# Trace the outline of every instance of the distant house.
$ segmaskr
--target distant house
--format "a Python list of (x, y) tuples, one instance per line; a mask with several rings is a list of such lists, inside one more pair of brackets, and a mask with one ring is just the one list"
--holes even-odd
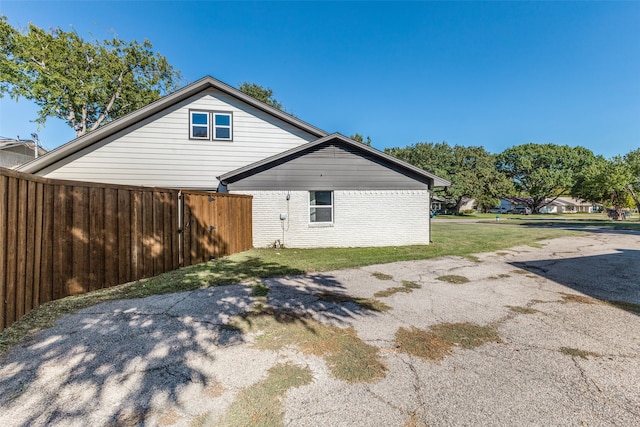
[(373, 246), (428, 244), (430, 240), (430, 200), (433, 188), (451, 185), (448, 181), (338, 134), (331, 134), (259, 101), (211, 77), (206, 77), (157, 101), (70, 142), (18, 168), (22, 171), (52, 178), (123, 184), (248, 194), (253, 195), (253, 233), (255, 246), (284, 245), (292, 247)]
[[(539, 213), (548, 214), (552, 213), (556, 214), (563, 213), (576, 213), (580, 212), (585, 213), (590, 213), (597, 212), (600, 205), (594, 204), (590, 202), (586, 202), (578, 199), (566, 197), (559, 197), (555, 199), (547, 199), (546, 203), (541, 207), (539, 209)], [(528, 197), (517, 197), (505, 197), (500, 199), (500, 211), (505, 212), (510, 212), (519, 209), (531, 206), (532, 200)]]
[(506, 213), (507, 212), (511, 212), (517, 209), (527, 208), (531, 206), (531, 198), (525, 197), (512, 196), (510, 197), (505, 197), (500, 199), (500, 203), (499, 208), (500, 212)]
[[(441, 196), (434, 196), (432, 199), (432, 210), (437, 214), (456, 214), (456, 208), (457, 200)], [(460, 212), (472, 210), (474, 211), (478, 209), (478, 204), (476, 200), (472, 198), (463, 197), (462, 202), (460, 208)]]
[(564, 197), (559, 197), (540, 208), (540, 213), (590, 213), (597, 212), (599, 208), (599, 205), (574, 198)]
[(10, 168), (14, 168), (20, 165), (28, 162), (36, 157), (36, 152), (39, 157), (40, 156), (44, 155), (47, 151), (32, 140), (26, 140), (18, 138), (15, 139), (0, 137), (0, 167)]

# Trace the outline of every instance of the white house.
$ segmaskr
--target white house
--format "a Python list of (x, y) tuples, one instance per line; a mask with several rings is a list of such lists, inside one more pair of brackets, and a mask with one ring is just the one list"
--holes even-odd
[(415, 245), (429, 243), (430, 189), (436, 186), (445, 186), (450, 183), (427, 172), (365, 145), (338, 134), (333, 134), (218, 177), (225, 189), (232, 193), (253, 195), (253, 224), (254, 246), (261, 247), (278, 244), (294, 247), (315, 247), (320, 243), (327, 247)]
[(375, 246), (426, 244), (430, 241), (429, 213), (432, 187), (451, 185), (448, 181), (338, 134), (331, 135), (295, 117), (261, 102), (211, 77), (206, 77), (151, 104), (72, 141), (22, 166), (18, 170), (50, 178), (207, 191), (227, 191), (253, 195), (253, 224), (254, 246), (261, 247), (280, 242), (290, 247)]

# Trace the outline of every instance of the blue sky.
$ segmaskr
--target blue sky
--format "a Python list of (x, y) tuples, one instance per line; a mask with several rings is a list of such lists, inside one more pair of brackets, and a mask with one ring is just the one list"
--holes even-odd
[[(107, 39), (113, 33), (126, 40), (149, 40), (182, 74), (185, 85), (208, 74), (236, 87), (246, 80), (271, 88), (287, 111), (326, 131), (371, 136), (374, 148), (402, 147), (419, 142), (447, 142), (451, 144), (483, 146), (494, 154), (508, 147), (529, 142), (581, 145), (607, 157), (626, 153), (640, 146), (640, 2), (252, 2), (50, 1), (46, 2), (1, 0), (0, 11), (12, 25), (23, 29), (30, 21), (39, 27), (73, 29), (86, 38)], [(5, 98), (0, 101), (0, 136), (25, 138), (36, 131), (47, 148), (54, 148), (74, 138), (74, 132), (61, 121), (49, 119), (44, 129), (36, 130), (34, 106), (25, 100), (15, 101)]]

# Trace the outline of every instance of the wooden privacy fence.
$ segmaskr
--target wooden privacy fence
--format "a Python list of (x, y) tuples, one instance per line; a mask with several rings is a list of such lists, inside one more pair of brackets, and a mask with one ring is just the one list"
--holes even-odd
[(183, 192), (177, 190), (126, 186), (46, 179), (0, 168), (0, 331), (9, 326), (31, 310), (48, 301), (141, 279), (186, 266), (252, 248), (251, 218), (251, 197), (213, 193)]

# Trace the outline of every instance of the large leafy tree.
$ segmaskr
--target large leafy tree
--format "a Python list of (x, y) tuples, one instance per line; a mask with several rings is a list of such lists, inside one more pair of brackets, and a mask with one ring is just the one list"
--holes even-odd
[(629, 207), (634, 203), (640, 210), (640, 148), (624, 156), (616, 156), (608, 160), (601, 156), (597, 156), (592, 163), (583, 168), (577, 175), (576, 182), (572, 191), (572, 195), (586, 200), (611, 206), (616, 210), (618, 219), (622, 218), (622, 208)]
[(631, 196), (635, 203), (638, 211), (640, 214), (640, 148), (630, 152), (624, 156), (624, 161), (628, 168), (630, 172), (631, 180), (627, 185), (627, 190)]
[(238, 89), (242, 92), (262, 102), (280, 110), (284, 110), (282, 104), (274, 98), (272, 89), (263, 87), (255, 83), (243, 82)]
[(456, 212), (459, 212), (465, 198), (473, 198), (481, 205), (487, 207), (496, 205), (500, 196), (507, 195), (513, 191), (513, 186), (504, 174), (497, 172), (495, 168), (495, 158), (482, 147), (476, 146), (451, 146), (445, 142), (441, 143), (419, 143), (403, 148), (395, 148), (385, 149), (386, 153), (433, 173), (452, 182), (452, 186), (440, 191), (445, 197), (454, 201), (456, 205)]
[(108, 122), (146, 105), (175, 88), (180, 76), (161, 54), (153, 52), (151, 42), (129, 42), (116, 38), (101, 41), (97, 40), (87, 41), (74, 31), (68, 32), (58, 28), (47, 31), (32, 24), (23, 32), (12, 27), (4, 16), (0, 16), (0, 96), (6, 94), (16, 99), (23, 98), (33, 101), (40, 107), (36, 121), (43, 125), (48, 117), (54, 117), (66, 121), (75, 131), (80, 136)]
[(569, 194), (576, 181), (576, 173), (594, 160), (594, 154), (589, 150), (582, 147), (572, 147), (565, 145), (529, 143), (508, 148), (497, 156), (497, 170), (503, 173), (514, 182), (516, 190), (531, 197), (531, 207), (534, 213), (563, 194)]
[(628, 190), (628, 186), (632, 179), (632, 175), (630, 169), (622, 157), (618, 156), (608, 160), (601, 156), (597, 156), (592, 163), (584, 167), (577, 175), (575, 184), (572, 191), (572, 195), (581, 199), (598, 203), (602, 203), (612, 207), (616, 210), (618, 219), (622, 219), (622, 208), (629, 206), (631, 199)]

